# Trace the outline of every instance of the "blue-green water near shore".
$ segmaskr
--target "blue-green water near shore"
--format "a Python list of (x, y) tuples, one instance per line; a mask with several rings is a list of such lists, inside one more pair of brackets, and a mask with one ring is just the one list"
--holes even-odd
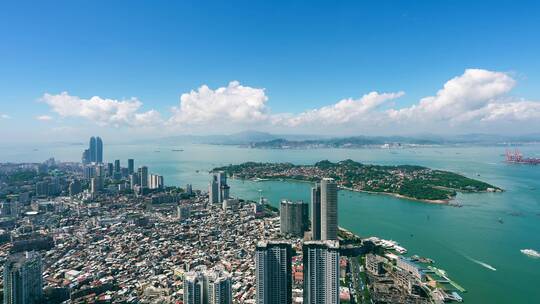
[[(463, 296), (467, 303), (540, 303), (540, 260), (521, 254), (520, 249), (532, 248), (540, 252), (540, 166), (512, 165), (503, 162), (504, 147), (446, 147), (391, 150), (375, 149), (260, 150), (226, 146), (197, 145), (169, 146), (143, 145), (105, 145), (105, 156), (107, 160), (121, 159), (125, 167), (127, 158), (135, 158), (136, 165), (148, 165), (151, 172), (163, 174), (167, 185), (181, 185), (192, 183), (196, 189), (207, 189), (208, 171), (214, 167), (248, 161), (289, 162), (300, 164), (310, 164), (323, 159), (337, 161), (349, 158), (360, 162), (378, 164), (414, 164), (456, 172), (491, 183), (507, 190), (503, 193), (459, 194), (457, 199), (464, 207), (459, 208), (415, 202), (387, 196), (341, 191), (339, 195), (339, 224), (344, 227), (362, 236), (377, 236), (398, 241), (412, 253), (434, 258), (437, 267), (445, 269), (451, 277), (468, 290)], [(231, 193), (242, 198), (257, 199), (260, 191), (274, 206), (283, 198), (309, 200), (309, 184), (303, 183), (270, 181), (258, 182), (231, 180)], [(0, 148), (0, 162), (41, 161), (48, 157), (53, 156), (60, 160), (77, 161), (82, 151), (83, 146), (39, 147), (35, 152), (31, 146), (26, 148), (5, 146)], [(523, 154), (540, 157), (540, 145), (521, 147)], [(183, 148), (184, 152), (173, 152), (174, 148)], [(489, 265), (497, 270), (490, 269), (481, 263)]]

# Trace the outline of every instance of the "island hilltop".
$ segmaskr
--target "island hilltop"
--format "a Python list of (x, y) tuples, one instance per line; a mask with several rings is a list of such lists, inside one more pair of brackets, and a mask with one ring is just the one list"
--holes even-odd
[(351, 160), (346, 160), (335, 163), (326, 160), (310, 165), (296, 165), (289, 163), (266, 163), (248, 162), (237, 165), (232, 165), (216, 168), (211, 171), (223, 171), (233, 178), (258, 180), (265, 179), (289, 179), (301, 181), (317, 182), (323, 177), (333, 177), (340, 187), (349, 190), (376, 193), (389, 194), (409, 199), (418, 200), (431, 203), (447, 203), (456, 196), (456, 192), (498, 192), (503, 190), (495, 186), (451, 172), (410, 165), (388, 166), (362, 164)]

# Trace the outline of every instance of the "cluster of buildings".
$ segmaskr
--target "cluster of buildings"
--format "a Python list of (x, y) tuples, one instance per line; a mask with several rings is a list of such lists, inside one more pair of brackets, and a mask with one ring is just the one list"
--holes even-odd
[[(50, 237), (46, 247), (39, 243), (36, 237), (20, 246), (6, 238), (2, 244), (0, 257), (3, 261), (12, 260), (22, 254), (41, 258), (42, 268), (33, 268), (36, 275), (25, 275), (22, 284), (12, 284), (7, 274), (2, 277), (3, 296), (15, 295), (15, 299), (5, 303), (21, 303), (21, 287), (26, 288), (28, 295), (22, 303), (39, 303), (30, 299), (39, 299), (48, 303), (176, 303), (182, 301), (186, 303), (249, 303), (255, 299), (254, 282), (255, 263), (254, 256), (256, 244), (260, 238), (277, 238), (279, 234), (279, 218), (272, 216), (261, 216), (260, 204), (231, 198), (226, 199), (233, 208), (223, 208), (223, 204), (209, 204), (207, 195), (193, 190), (189, 185), (182, 189), (172, 187), (141, 195), (130, 192), (110, 192), (106, 190), (90, 200), (81, 193), (70, 196), (64, 189), (60, 196), (49, 197), (47, 201), (33, 201), (36, 211), (31, 215), (23, 214), (15, 218), (5, 216), (9, 221), (8, 234), (29, 233)], [(79, 171), (64, 171), (66, 181), (83, 174)], [(24, 286), (39, 286), (40, 293)], [(197, 296), (190, 302), (192, 288)], [(10, 269), (8, 263), (2, 262), (3, 269)], [(31, 205), (23, 205), (22, 210), (30, 210)], [(12, 252), (17, 245), (20, 252)], [(11, 205), (5, 202), (5, 210)]]
[[(128, 168), (123, 168), (119, 160), (106, 165), (101, 161), (103, 142), (99, 137), (90, 140), (90, 146), (85, 153), (89, 158), (85, 164), (61, 163), (49, 160), (43, 164), (0, 165), (0, 173), (9, 179), (0, 178), (0, 194), (8, 199), (0, 199), (0, 260), (4, 303), (164, 303), (209, 304), (249, 303), (258, 304), (336, 304), (359, 299), (359, 256), (364, 256), (365, 269), (376, 290), (373, 294), (385, 299), (419, 303), (427, 299), (426, 272), (411, 261), (395, 254), (379, 255), (372, 248), (386, 249), (384, 240), (373, 239), (366, 242), (338, 227), (338, 186), (332, 178), (322, 178), (311, 190), (311, 202), (282, 200), (278, 211), (263, 201), (255, 202), (231, 197), (226, 173), (218, 172), (212, 174), (207, 192), (194, 191), (190, 185), (183, 187), (163, 187), (163, 178), (149, 173), (145, 165), (136, 170), (133, 159), (128, 160)], [(38, 195), (37, 183), (58, 183), (57, 190)], [(396, 288), (403, 290), (403, 294), (390, 293)]]
[[(121, 160), (117, 159), (112, 163), (103, 163), (103, 140), (99, 137), (91, 137), (89, 147), (83, 153), (83, 178), (89, 182), (90, 193), (94, 195), (104, 190), (105, 185), (116, 187), (118, 191), (132, 190), (140, 194), (153, 190), (164, 188), (164, 180), (162, 175), (149, 173), (148, 166), (141, 166), (135, 170), (135, 163), (134, 159), (127, 159), (127, 167), (121, 167)], [(70, 194), (76, 194), (82, 191), (79, 180), (73, 180), (70, 189)]]
[[(307, 203), (300, 201), (295, 203), (284, 199), (280, 204), (280, 231), (282, 236), (289, 236), (304, 239), (300, 247), (302, 259), (301, 270), (302, 278), (297, 280), (302, 282), (302, 291), (301, 296), (303, 303), (314, 303), (335, 304), (340, 303), (340, 247), (338, 239), (337, 203), (337, 185), (332, 178), (323, 178), (312, 190), (312, 206), (311, 229), (308, 233), (309, 225), (309, 208)], [(257, 304), (276, 303), (293, 303), (292, 289), (293, 283), (293, 250), (290, 241), (266, 240), (258, 243), (256, 251), (256, 278)]]

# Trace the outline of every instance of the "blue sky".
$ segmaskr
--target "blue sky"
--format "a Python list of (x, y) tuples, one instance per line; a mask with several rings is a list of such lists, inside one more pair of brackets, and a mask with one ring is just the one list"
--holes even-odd
[[(208, 120), (187, 121), (192, 112), (172, 121), (170, 107), (180, 106), (180, 95), (206, 85), (212, 90), (227, 87), (230, 81), (238, 81), (241, 86), (264, 90), (264, 118), (244, 121), (231, 113), (231, 122), (215, 130), (236, 131), (244, 128), (305, 133), (313, 128), (294, 118), (309, 110), (330, 106), (345, 98), (353, 98), (360, 106), (362, 96), (371, 92), (406, 93), (377, 105), (377, 114), (393, 108), (397, 110), (417, 105), (422, 98), (436, 95), (450, 79), (464, 75), (467, 68), (507, 74), (514, 81), (508, 88), (488, 97), (498, 104), (521, 101), (532, 103), (518, 105), (521, 110), (536, 110), (540, 99), (540, 5), (534, 1), (414, 1), (196, 1), (3, 1), (0, 5), (0, 116), (0, 129), (16, 126), (16, 130), (10, 129), (11, 139), (30, 136), (37, 130), (69, 130), (72, 137), (93, 132), (97, 127), (102, 132), (121, 134), (135, 127), (131, 124), (92, 121), (96, 117), (63, 112), (50, 102), (38, 101), (45, 93), (55, 95), (65, 91), (84, 100), (95, 96), (119, 101), (133, 97), (140, 101), (137, 114), (154, 109), (162, 116), (157, 124), (167, 123), (167, 135), (182, 132), (200, 133), (207, 129)], [(370, 122), (348, 125), (353, 121), (363, 120), (364, 111), (358, 117), (346, 118), (342, 124), (324, 129), (337, 134), (346, 130), (353, 134), (361, 133)], [(396, 125), (382, 125), (382, 133), (392, 133)], [(481, 126), (487, 132), (498, 132), (494, 124)], [(426, 131), (427, 125), (409, 129), (410, 133)], [(510, 124), (525, 123), (521, 116)], [(144, 127), (150, 135), (156, 125)], [(434, 125), (446, 129), (438, 120)], [(35, 120), (38, 115), (49, 119)], [(466, 131), (456, 127), (456, 133)], [(482, 107), (492, 103), (486, 100)], [(535, 115), (524, 120), (537, 119)]]

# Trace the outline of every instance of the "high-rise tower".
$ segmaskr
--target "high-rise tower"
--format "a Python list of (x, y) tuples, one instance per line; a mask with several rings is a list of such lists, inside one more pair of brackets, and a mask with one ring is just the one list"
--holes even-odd
[(144, 189), (148, 188), (148, 167), (144, 166), (140, 166), (138, 170), (138, 176), (140, 180), (139, 185)]
[(41, 256), (35, 252), (26, 252), (10, 255), (4, 265), (4, 299), (3, 303), (8, 304), (28, 304), (41, 303), (42, 297), (43, 280), (42, 275), (42, 263)]
[(230, 187), (227, 184), (227, 176), (225, 172), (221, 171), (220, 170), (217, 174), (217, 179), (219, 191), (218, 194), (218, 201), (221, 203), (225, 200), (229, 198), (229, 191)]
[(220, 203), (219, 198), (219, 186), (217, 178), (217, 175), (213, 174), (212, 177), (212, 178), (209, 184), (209, 203), (213, 204), (217, 204)]
[(134, 159), (128, 159), (128, 174), (130, 175), (134, 173)]
[(96, 154), (97, 144), (96, 139), (95, 137), (91, 137), (89, 143), (89, 162), (96, 162)]
[(321, 240), (337, 240), (338, 226), (338, 212), (337, 185), (333, 178), (323, 178), (320, 183), (321, 189)]
[(299, 237), (303, 237), (306, 230), (307, 230), (308, 226), (309, 211), (308, 204), (302, 201), (292, 202), (294, 201), (283, 200), (280, 204), (280, 233), (285, 234), (293, 235)]
[(224, 271), (222, 267), (217, 267), (211, 270), (207, 270), (205, 266), (197, 266), (194, 270), (187, 273), (184, 278), (184, 295), (183, 302), (186, 304), (232, 304), (232, 293), (231, 278), (230, 274)]
[(303, 304), (339, 304), (339, 245), (338, 241), (309, 241), (303, 243), (303, 273), (304, 275)]
[(100, 163), (104, 162), (103, 161), (103, 143), (101, 138), (100, 137), (96, 137), (96, 145), (95, 158), (95, 162)]
[(321, 240), (321, 191), (320, 184), (317, 183), (311, 190), (311, 240)]
[(256, 262), (256, 304), (288, 304), (292, 303), (292, 249), (291, 244), (283, 241), (262, 241), (257, 244), (255, 256)]
[(207, 304), (232, 304), (232, 288), (231, 275), (218, 266), (213, 269), (205, 272), (206, 283), (207, 289)]

